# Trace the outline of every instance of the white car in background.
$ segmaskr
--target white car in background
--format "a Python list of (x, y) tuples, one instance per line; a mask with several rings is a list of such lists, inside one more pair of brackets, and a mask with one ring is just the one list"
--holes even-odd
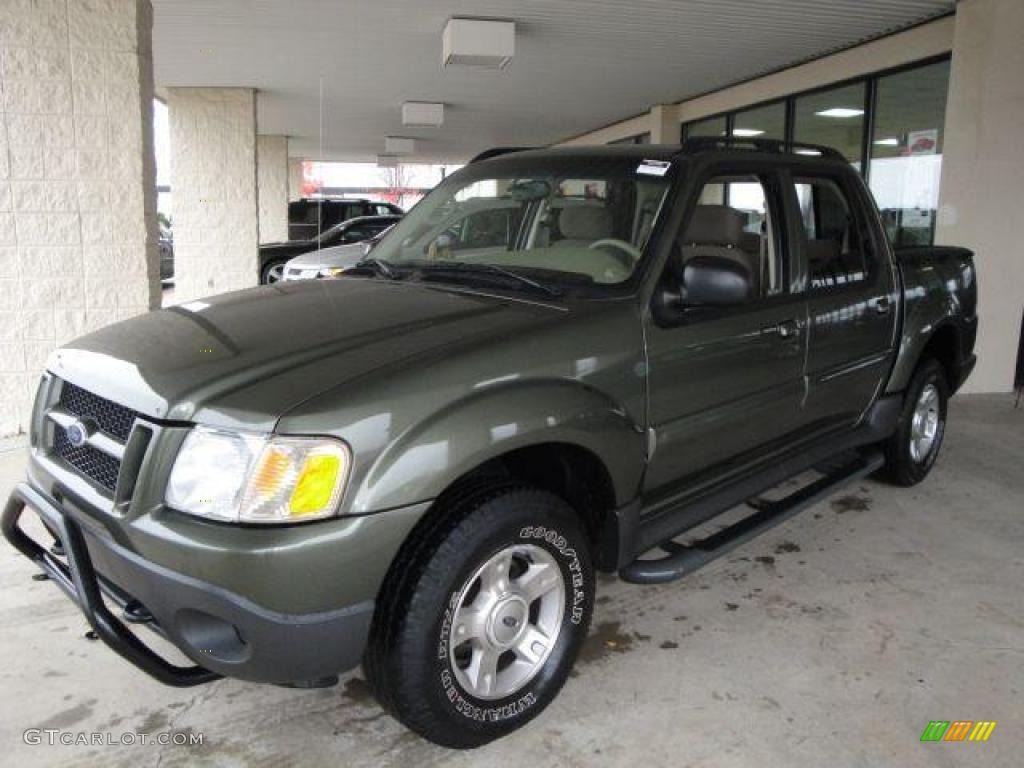
[(383, 236), (391, 229), (389, 227), (370, 238), (356, 243), (343, 244), (304, 253), (288, 261), (284, 266), (282, 280), (287, 281), (316, 279), (337, 277), (345, 270), (353, 266), (363, 259)]

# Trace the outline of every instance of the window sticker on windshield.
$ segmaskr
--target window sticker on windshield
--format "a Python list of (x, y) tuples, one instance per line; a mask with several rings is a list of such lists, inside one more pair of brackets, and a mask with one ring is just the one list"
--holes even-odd
[(659, 176), (664, 176), (668, 171), (670, 167), (670, 162), (666, 161), (662, 161), (645, 159), (641, 163), (637, 169), (637, 173), (641, 174)]

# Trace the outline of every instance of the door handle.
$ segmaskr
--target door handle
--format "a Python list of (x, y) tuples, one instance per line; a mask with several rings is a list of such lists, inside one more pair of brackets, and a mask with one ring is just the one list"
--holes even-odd
[(888, 296), (884, 296), (874, 301), (875, 310), (877, 314), (882, 315), (888, 314), (891, 308), (890, 300)]
[(765, 327), (761, 329), (762, 334), (771, 334), (778, 335), (780, 338), (787, 339), (795, 337), (799, 335), (799, 327), (796, 320), (785, 320), (774, 325)]

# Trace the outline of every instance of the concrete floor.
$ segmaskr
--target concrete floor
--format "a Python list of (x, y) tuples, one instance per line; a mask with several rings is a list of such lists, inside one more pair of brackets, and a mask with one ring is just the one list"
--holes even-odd
[[(930, 478), (916, 489), (894, 489), (870, 481), (857, 484), (683, 582), (642, 588), (602, 578), (592, 636), (575, 674), (554, 704), (524, 731), (470, 754), (448, 752), (413, 737), (377, 708), (358, 674), (332, 689), (301, 691), (224, 681), (189, 691), (162, 687), (130, 667), (102, 645), (83, 638), (86, 622), (50, 583), (31, 581), (32, 567), (5, 544), (0, 545), (0, 744), (9, 765), (188, 765), (501, 766), (898, 766), (1021, 765), (1024, 743), (1024, 410), (1014, 410), (1012, 397), (959, 397), (953, 404), (944, 452)], [(202, 748), (25, 746), (21, 732), (31, 727), (120, 734), (180, 730), (205, 734)], [(919, 743), (929, 720), (997, 720), (988, 743)], [(21, 476), (25, 449), (10, 445), (0, 456), (0, 488)]]

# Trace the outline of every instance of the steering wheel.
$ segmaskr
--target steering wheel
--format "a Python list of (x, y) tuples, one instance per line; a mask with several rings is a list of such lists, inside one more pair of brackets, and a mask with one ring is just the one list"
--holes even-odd
[(626, 256), (620, 260), (627, 269), (632, 270), (637, 262), (640, 260), (642, 255), (640, 250), (628, 242), (615, 238), (603, 238), (592, 243), (587, 247), (590, 249), (596, 249), (610, 247), (616, 250), (619, 257)]

